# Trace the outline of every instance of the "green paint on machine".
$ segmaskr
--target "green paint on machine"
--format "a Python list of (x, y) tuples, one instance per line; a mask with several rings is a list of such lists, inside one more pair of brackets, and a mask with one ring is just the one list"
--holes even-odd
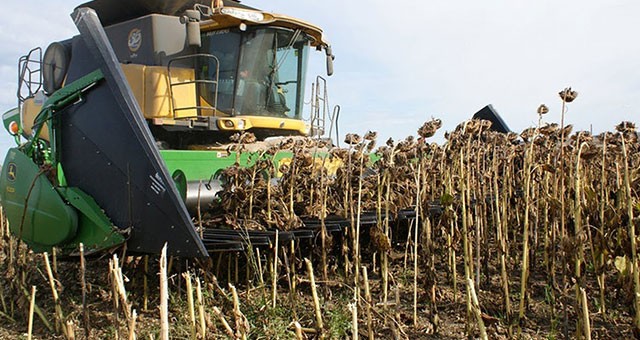
[(125, 240), (123, 236), (117, 232), (108, 218), (91, 197), (77, 188), (69, 187), (54, 187), (47, 177), (29, 157), (17, 148), (11, 148), (7, 154), (0, 179), (0, 196), (5, 213), (9, 221), (11, 232), (25, 242), (36, 252), (50, 251), (54, 246), (62, 248), (64, 252), (69, 254), (77, 251), (79, 243), (83, 243), (88, 252), (106, 249), (122, 244)]
[(9, 221), (11, 232), (23, 240), (35, 251), (47, 251), (53, 246), (67, 242), (75, 236), (78, 228), (78, 217), (76, 213), (60, 196), (46, 176), (31, 159), (17, 148), (11, 148), (7, 154), (0, 179), (0, 196), (4, 210)]

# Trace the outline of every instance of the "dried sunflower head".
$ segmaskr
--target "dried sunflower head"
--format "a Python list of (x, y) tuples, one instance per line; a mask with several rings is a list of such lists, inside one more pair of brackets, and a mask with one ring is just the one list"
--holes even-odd
[(565, 137), (565, 138), (571, 134), (573, 127), (570, 123), (569, 125), (567, 125), (563, 128), (560, 130), (560, 134)]
[(507, 138), (511, 144), (516, 143), (518, 139), (518, 134), (517, 134), (513, 132), (509, 132), (507, 135)]
[(413, 137), (414, 136), (409, 136), (404, 140), (400, 142), (396, 145), (396, 150), (400, 152), (406, 152), (412, 149), (415, 145), (415, 141)]
[(229, 138), (230, 141), (237, 143), (244, 144), (248, 144), (255, 143), (257, 140), (256, 136), (253, 133), (249, 132), (243, 132), (241, 133), (236, 133), (230, 137)]
[(432, 119), (432, 120), (425, 122), (418, 130), (418, 135), (424, 138), (428, 138), (433, 136), (442, 125), (442, 124), (441, 120), (437, 119)]
[(481, 121), (480, 119), (480, 126), (481, 130), (486, 131), (490, 129), (493, 124), (491, 121), (482, 119)]
[(256, 135), (250, 132), (244, 132), (243, 134), (242, 132), (240, 143), (247, 144), (255, 143), (257, 140)]
[(382, 253), (386, 253), (391, 250), (391, 243), (389, 237), (377, 226), (375, 226), (370, 229), (371, 245), (375, 251)]
[(482, 121), (473, 119), (465, 122), (463, 126), (463, 130), (462, 130), (464, 134), (471, 134), (471, 135), (475, 134), (480, 131), (481, 127), (481, 122)]
[(615, 127), (617, 131), (622, 132), (635, 132), (636, 128), (634, 123), (627, 121), (623, 121)]
[(539, 129), (539, 132), (544, 135), (548, 136), (554, 133), (558, 130), (558, 124), (556, 123), (550, 123), (552, 124), (547, 124), (543, 126)]
[(318, 144), (319, 141), (313, 138), (306, 138), (304, 139), (305, 147), (309, 149), (310, 149), (318, 146), (319, 142)]
[(601, 152), (600, 148), (591, 142), (590, 142), (584, 146), (581, 151), (580, 155), (582, 159), (588, 160), (600, 155), (602, 153)]
[(547, 114), (549, 111), (548, 107), (544, 104), (542, 104), (538, 107), (537, 112), (540, 116), (541, 115)]
[(570, 140), (579, 146), (580, 144), (584, 142), (588, 142), (592, 141), (593, 138), (590, 132), (586, 131), (580, 131), (570, 137)]
[(375, 147), (376, 143), (376, 141), (375, 140), (371, 140), (367, 143), (366, 147), (366, 151), (367, 153), (371, 153)]
[(331, 148), (330, 154), (335, 157), (342, 160), (346, 160), (348, 158), (348, 154), (349, 154), (348, 150), (340, 148), (333, 148), (332, 150)]
[(377, 132), (372, 131), (368, 131), (364, 136), (364, 140), (371, 141), (375, 140), (377, 137)]
[(389, 147), (393, 148), (394, 146), (394, 142), (393, 138), (390, 137), (386, 142), (386, 145)]
[(560, 98), (565, 102), (569, 103), (575, 100), (578, 94), (578, 92), (571, 89), (571, 87), (568, 87), (563, 90), (559, 92)]
[(283, 174), (287, 174), (289, 172), (290, 168), (291, 167), (287, 164), (280, 164), (278, 170)]
[(298, 154), (300, 155), (298, 156), (299, 160), (302, 167), (306, 168), (312, 165), (313, 163), (313, 159), (312, 155), (308, 152), (306, 151), (304, 151)]
[(279, 150), (279, 147), (273, 146), (271, 147), (269, 147), (265, 152), (265, 154), (272, 156), (276, 154)]
[(316, 141), (316, 146), (319, 148), (325, 148), (331, 146), (331, 140), (329, 139), (324, 139), (324, 138)]
[(375, 154), (381, 157), (383, 157), (386, 155), (390, 154), (391, 150), (390, 147), (386, 146), (380, 146), (375, 152)]
[(345, 138), (344, 142), (351, 145), (355, 145), (361, 143), (362, 139), (358, 134), (347, 134), (345, 137)]
[(530, 140), (530, 139), (534, 137), (536, 129), (531, 127), (524, 130), (520, 133), (521, 138), (526, 142)]
[(282, 149), (287, 150), (285, 149), (290, 149), (293, 147), (294, 143), (294, 142), (293, 138), (287, 138), (280, 143), (279, 148)]

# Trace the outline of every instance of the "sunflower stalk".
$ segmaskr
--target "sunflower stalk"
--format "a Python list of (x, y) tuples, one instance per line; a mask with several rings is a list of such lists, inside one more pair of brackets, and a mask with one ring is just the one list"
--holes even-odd
[(629, 226), (628, 226), (631, 248), (631, 259), (634, 287), (634, 302), (635, 316), (634, 321), (636, 329), (640, 331), (640, 269), (638, 265), (636, 236), (633, 201), (632, 194), (628, 155), (624, 136), (621, 136), (624, 168), (624, 179), (625, 197)]
[(528, 152), (525, 155), (525, 189), (524, 187), (525, 202), (523, 230), (523, 244), (522, 257), (521, 280), (520, 298), (518, 319), (522, 322), (525, 313), (527, 294), (527, 287), (529, 272), (529, 235), (530, 231), (529, 218), (529, 210), (531, 206), (531, 182), (533, 163), (533, 150), (534, 142), (531, 141)]

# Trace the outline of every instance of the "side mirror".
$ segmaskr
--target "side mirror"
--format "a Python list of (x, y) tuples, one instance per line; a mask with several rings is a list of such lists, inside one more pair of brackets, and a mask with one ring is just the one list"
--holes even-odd
[(187, 34), (187, 41), (189, 46), (196, 47), (201, 47), (200, 23), (201, 17), (201, 12), (197, 10), (185, 10), (185, 16), (181, 17), (181, 21), (186, 24)]
[(333, 75), (334, 71), (333, 60), (334, 62), (335, 57), (332, 53), (332, 49), (330, 45), (325, 46), (326, 58), (327, 75), (329, 76)]

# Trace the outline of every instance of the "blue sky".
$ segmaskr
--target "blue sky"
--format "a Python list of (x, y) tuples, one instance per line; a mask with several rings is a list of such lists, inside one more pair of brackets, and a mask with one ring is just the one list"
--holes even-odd
[[(557, 92), (569, 85), (579, 92), (578, 98), (570, 107), (565, 120), (577, 129), (599, 131), (610, 130), (623, 119), (638, 122), (640, 107), (640, 46), (637, 42), (637, 34), (640, 30), (640, 2), (628, 0), (502, 1), (487, 0), (433, 1), (325, 1), (289, 0), (247, 1), (246, 4), (304, 19), (323, 27), (336, 55), (334, 76), (328, 79), (330, 104), (342, 106), (340, 131), (361, 133), (375, 129), (384, 140), (390, 136), (398, 139), (414, 133), (424, 121), (433, 117), (443, 120), (443, 130), (434, 139), (441, 142), (444, 130), (450, 130), (485, 105), (492, 103), (513, 130), (519, 131), (537, 123), (536, 109), (542, 102), (551, 108), (544, 121), (560, 122), (560, 103)], [(81, 1), (56, 0), (44, 1), (26, 0), (4, 0), (0, 21), (0, 112), (16, 106), (16, 66), (18, 57), (37, 45), (46, 48), (49, 42), (66, 38), (76, 33), (69, 14)], [(323, 53), (316, 53), (308, 80), (324, 70)], [(0, 154), (12, 141), (0, 132)]]

